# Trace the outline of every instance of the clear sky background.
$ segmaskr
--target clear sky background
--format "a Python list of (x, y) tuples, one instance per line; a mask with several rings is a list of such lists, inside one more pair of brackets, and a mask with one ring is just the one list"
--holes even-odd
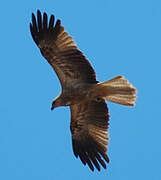
[[(99, 179), (104, 180), (137, 180), (135, 179), (157, 180), (161, 179), (161, 79), (161, 1), (157, 0), (99, 0), (83, 0), (79, 1), (73, 0), (64, 1), (60, 0), (10, 1), (1, 1), (0, 12), (0, 45), (1, 49), (0, 58), (0, 180), (56, 180), (60, 179), (95, 180)], [(50, 14), (53, 13), (56, 17), (61, 19), (66, 29), (74, 38), (79, 47), (90, 61), (97, 72), (97, 76), (100, 81), (104, 81), (118, 75), (123, 75), (131, 81), (138, 89), (138, 98), (135, 108), (126, 107), (111, 103), (108, 104), (111, 116), (109, 132), (110, 136), (109, 149), (108, 153), (110, 160), (107, 170), (91, 172), (88, 167), (83, 165), (80, 160), (75, 158), (72, 151), (71, 136), (69, 127), (70, 121), (70, 115), (69, 108), (60, 107), (56, 109), (52, 112), (50, 109), (52, 101), (61, 89), (58, 79), (50, 66), (41, 55), (38, 49), (32, 39), (29, 30), (29, 24), (31, 20), (31, 12), (36, 13), (37, 8)]]

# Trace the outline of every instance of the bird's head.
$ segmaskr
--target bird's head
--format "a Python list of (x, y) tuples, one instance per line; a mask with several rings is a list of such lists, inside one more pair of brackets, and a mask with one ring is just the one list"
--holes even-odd
[(51, 108), (51, 110), (53, 110), (57, 107), (61, 106), (65, 106), (65, 104), (63, 98), (60, 96), (57, 97), (57, 98), (53, 100)]
[(60, 102), (61, 101), (57, 99), (52, 102), (51, 110), (53, 110), (57, 107), (61, 106)]

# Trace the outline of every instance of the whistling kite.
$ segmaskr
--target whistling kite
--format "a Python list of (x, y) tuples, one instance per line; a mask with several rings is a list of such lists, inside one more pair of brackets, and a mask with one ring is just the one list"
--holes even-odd
[(71, 121), (70, 128), (72, 135), (72, 143), (74, 155), (80, 159), (84, 165), (88, 164), (89, 168), (94, 172), (94, 165), (100, 172), (100, 165), (106, 168), (105, 162), (109, 163), (109, 159), (106, 154), (109, 137), (108, 136), (109, 112), (105, 100), (128, 106), (132, 106), (135, 104), (136, 96), (136, 89), (122, 76), (118, 76), (110, 80), (101, 83), (96, 80), (96, 75), (94, 70), (89, 62), (83, 54), (77, 47), (72, 37), (67, 33), (59, 20), (54, 24), (55, 19), (54, 15), (51, 15), (49, 21), (46, 13), (42, 16), (39, 10), (37, 12), (37, 19), (33, 13), (32, 16), (32, 23), (30, 23), (30, 29), (32, 37), (34, 41), (40, 49), (42, 54), (55, 71), (60, 81), (62, 87), (62, 91), (58, 97), (53, 101), (51, 109), (61, 106), (70, 106), (71, 116)]

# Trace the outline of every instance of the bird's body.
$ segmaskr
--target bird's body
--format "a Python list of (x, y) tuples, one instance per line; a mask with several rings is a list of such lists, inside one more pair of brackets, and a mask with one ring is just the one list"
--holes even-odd
[[(88, 99), (93, 97), (90, 97), (92, 88), (93, 88), (95, 84), (91, 83), (92, 84), (88, 83), (84, 83), (72, 82), (64, 88), (61, 93), (55, 100), (56, 100), (58, 101), (54, 101), (55, 105), (55, 107), (62, 106), (67, 106), (75, 104), (81, 101), (83, 100), (81, 99)], [(60, 101), (63, 102), (59, 104)]]
[(109, 163), (109, 159), (106, 153), (107, 151), (107, 146), (109, 138), (108, 136), (109, 114), (105, 99), (123, 105), (132, 106), (135, 104), (136, 96), (136, 89), (122, 76), (118, 76), (108, 81), (102, 83), (97, 81), (95, 72), (91, 65), (84, 55), (77, 47), (72, 37), (66, 32), (61, 24), (60, 20), (57, 20), (54, 26), (55, 17), (51, 14), (49, 22), (46, 12), (42, 16), (39, 10), (37, 12), (37, 21), (34, 14), (32, 14), (32, 24), (30, 24), (30, 29), (33, 39), (39, 48), (42, 54), (46, 59), (55, 71), (60, 81), (62, 87), (62, 91), (52, 103), (52, 109), (61, 106), (70, 106), (71, 116), (71, 122), (70, 127), (72, 135), (72, 141), (73, 151), (76, 157), (79, 157), (84, 165), (88, 164), (88, 165), (93, 172), (95, 166), (100, 171), (100, 165), (105, 168), (106, 168), (105, 162)]

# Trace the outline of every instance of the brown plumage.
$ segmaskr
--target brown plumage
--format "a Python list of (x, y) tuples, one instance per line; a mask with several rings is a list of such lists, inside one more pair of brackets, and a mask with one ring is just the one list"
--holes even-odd
[(74, 155), (80, 159), (85, 166), (87, 164), (92, 171), (96, 168), (100, 171), (100, 165), (104, 168), (106, 168), (106, 161), (108, 164), (109, 159), (106, 153), (107, 151), (107, 146), (109, 138), (107, 129), (108, 131), (109, 112), (105, 100), (108, 100), (120, 104), (131, 106), (135, 105), (136, 95), (136, 89), (122, 76), (118, 76), (106, 82), (100, 83), (96, 80), (96, 75), (94, 70), (89, 62), (83, 54), (77, 47), (72, 37), (67, 33), (62, 25), (60, 20), (55, 21), (54, 15), (51, 15), (49, 21), (46, 13), (42, 16), (39, 10), (37, 12), (37, 19), (33, 13), (32, 16), (32, 23), (30, 23), (30, 29), (33, 39), (39, 48), (42, 54), (53, 68), (55, 71), (61, 83), (62, 91), (58, 97), (53, 101), (51, 109), (61, 106), (70, 106), (71, 116), (71, 123), (70, 127), (72, 135), (72, 142)]

